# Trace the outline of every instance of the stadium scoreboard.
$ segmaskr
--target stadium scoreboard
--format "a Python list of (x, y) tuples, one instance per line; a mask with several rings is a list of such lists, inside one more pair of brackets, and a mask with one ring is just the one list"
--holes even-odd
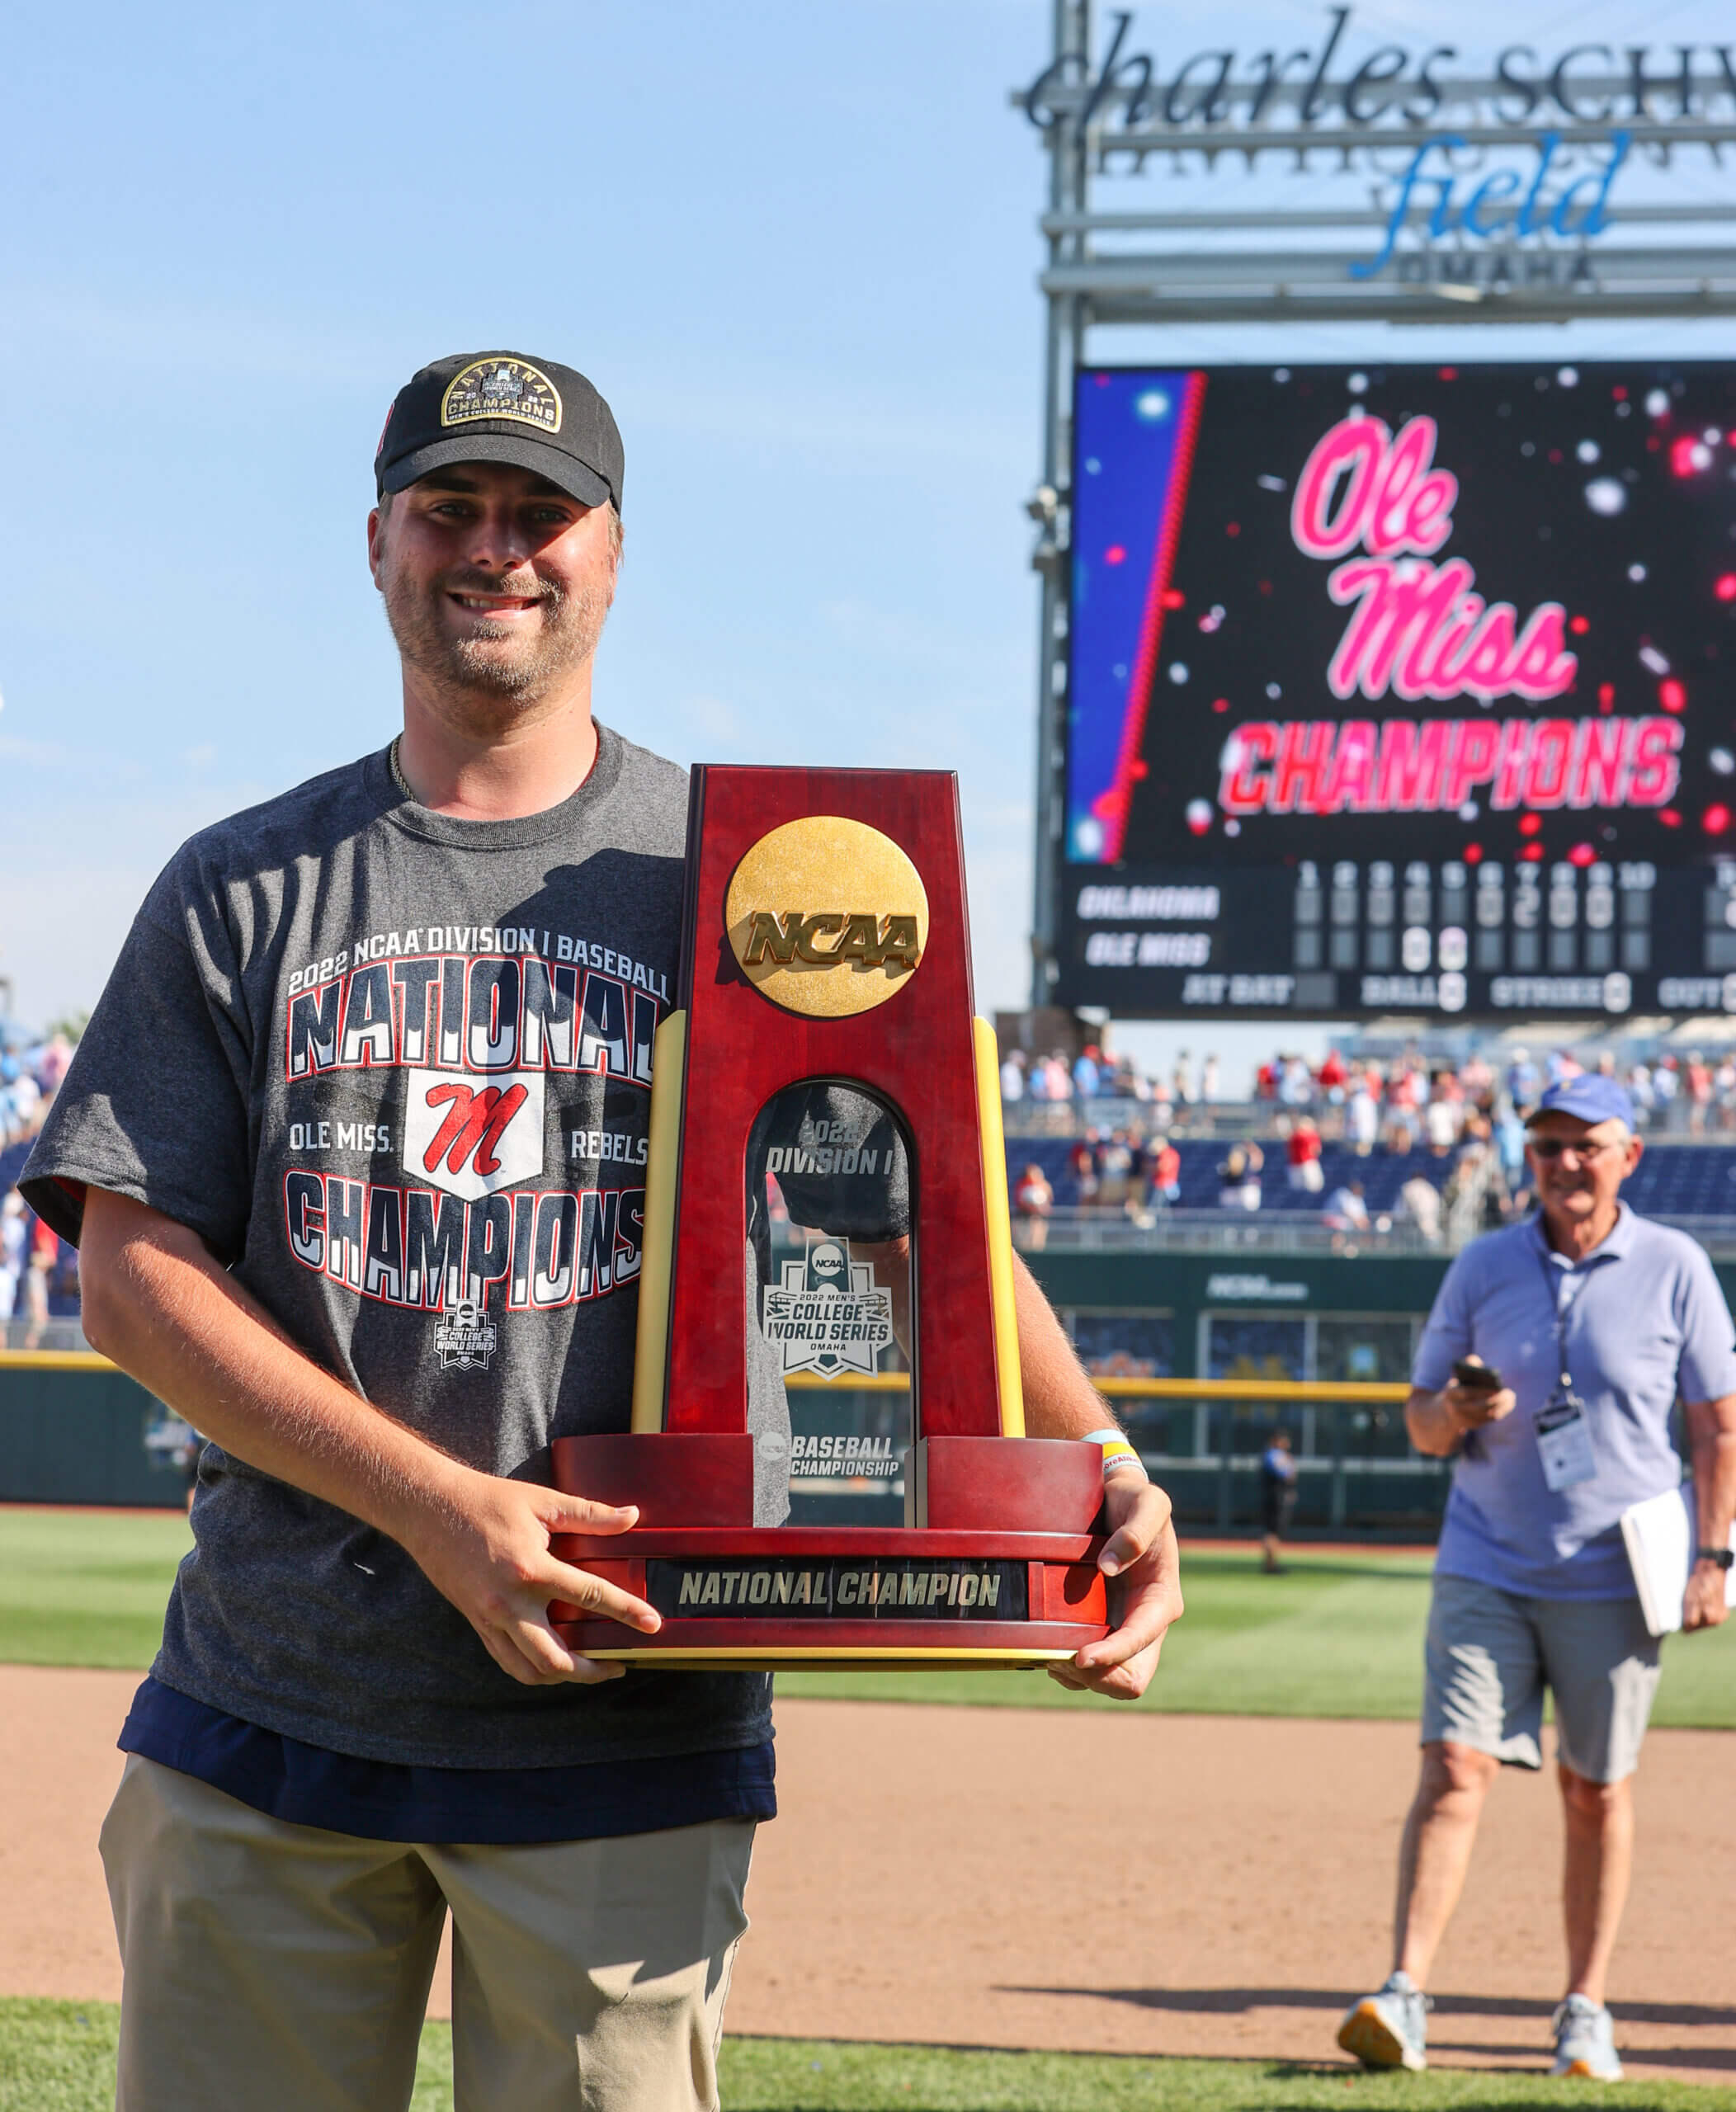
[(1076, 380), (1064, 832), (1054, 915), (1059, 1002), (1102, 1005), (1120, 1016), (1422, 1014), (1459, 1017), (1736, 1010), (1736, 369), (1696, 365), (1084, 370)]

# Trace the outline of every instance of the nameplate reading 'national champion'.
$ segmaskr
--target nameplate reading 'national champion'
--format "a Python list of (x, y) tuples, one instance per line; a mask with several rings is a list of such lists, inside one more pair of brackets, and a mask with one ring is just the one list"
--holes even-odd
[(1029, 1608), (1026, 1565), (1015, 1562), (837, 1559), (828, 1561), (648, 1561), (646, 1598), (665, 1616), (759, 1609), (778, 1617), (800, 1619), (847, 1614), (851, 1619), (960, 1619), (970, 1616), (1023, 1621)]

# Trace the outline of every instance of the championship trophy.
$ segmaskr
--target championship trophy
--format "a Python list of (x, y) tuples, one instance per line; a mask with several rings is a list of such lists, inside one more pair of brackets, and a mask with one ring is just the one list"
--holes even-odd
[(575, 1652), (680, 1669), (811, 1665), (1034, 1665), (1066, 1658), (1108, 1628), (1097, 1528), (1103, 1487), (1097, 1444), (1025, 1437), (995, 1036), (974, 1013), (956, 781), (951, 773), (707, 766), (692, 771), (680, 988), (656, 1037), (631, 1433), (557, 1440), (552, 1471), (560, 1489), (639, 1509), (625, 1534), (555, 1536), (555, 1553), (648, 1600), (663, 1618), (653, 1637), (556, 1603), (554, 1626)]

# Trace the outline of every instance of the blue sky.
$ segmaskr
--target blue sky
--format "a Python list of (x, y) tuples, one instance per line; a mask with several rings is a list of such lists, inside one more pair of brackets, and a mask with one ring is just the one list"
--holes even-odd
[[(17, 17), (0, 100), (0, 327), (12, 381), (0, 399), (11, 501), (0, 585), (0, 964), (27, 1020), (92, 1002), (149, 877), (193, 827), (388, 739), (396, 722), (396, 667), (362, 559), (372, 449), (392, 391), (422, 361), (450, 351), (509, 345), (582, 366), (610, 396), (626, 439), (628, 568), (597, 667), (600, 714), (676, 758), (954, 766), (962, 779), (981, 1008), (1021, 1003), (1027, 989), (1035, 601), (1022, 502), (1039, 464), (1040, 153), (1006, 94), (1045, 59), (1048, 0), (826, 0), (726, 7), (691, 0), (521, 0), (511, 10), (378, 3), (200, 7), (169, 3)], [(1469, 54), (1517, 35), (1694, 35), (1696, 9), (1541, 7), (1531, 12), (1468, 0), (1451, 12)], [(1225, 10), (1190, 3), (1140, 12), (1139, 31), (1168, 55), (1267, 31), (1308, 41), (1323, 18), (1313, 5)], [(1440, 11), (1395, 0), (1356, 11), (1356, 31), (1423, 36)], [(1271, 344), (1224, 331), (1169, 343), (1166, 356), (1270, 356)], [(1290, 356), (1374, 357), (1380, 347), (1337, 332)], [(1434, 356), (1435, 332), (1408, 334), (1387, 356)]]

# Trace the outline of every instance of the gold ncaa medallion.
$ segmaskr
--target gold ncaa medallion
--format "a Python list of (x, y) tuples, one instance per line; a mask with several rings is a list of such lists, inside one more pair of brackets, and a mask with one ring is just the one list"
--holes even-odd
[(784, 824), (758, 840), (743, 857), (729, 884), (724, 911), (731, 949), (745, 974), (765, 996), (786, 1010), (814, 1017), (842, 1017), (866, 1011), (885, 1002), (903, 987), (918, 964), (928, 936), (928, 903), (920, 876), (908, 855), (889, 837), (865, 823), (834, 815), (813, 815)]

